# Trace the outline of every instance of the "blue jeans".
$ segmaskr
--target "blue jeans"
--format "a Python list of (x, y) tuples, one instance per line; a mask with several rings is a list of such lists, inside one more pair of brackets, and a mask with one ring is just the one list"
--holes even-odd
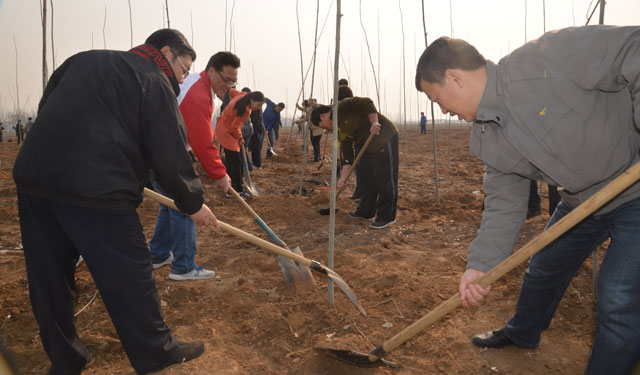
[[(515, 314), (504, 327), (504, 334), (518, 345), (529, 348), (537, 348), (543, 331), (547, 329), (566, 288), (581, 266), (597, 246), (604, 242), (607, 238), (611, 239), (598, 279), (598, 294), (595, 336), (586, 374), (629, 374), (635, 364), (640, 363), (640, 199), (636, 198), (608, 213), (589, 217), (532, 257), (526, 270)], [(547, 226), (551, 226), (572, 210), (561, 200)]]
[[(174, 258), (171, 269), (171, 273), (178, 274), (183, 274), (191, 271), (197, 266), (194, 259), (196, 252), (196, 225), (189, 216), (165, 206), (161, 204), (158, 214), (155, 230), (149, 246), (151, 255), (151, 259), (153, 263), (158, 263), (164, 261), (169, 257), (171, 252), (173, 252)], [(159, 193), (168, 196), (153, 178), (151, 181), (155, 190)]]

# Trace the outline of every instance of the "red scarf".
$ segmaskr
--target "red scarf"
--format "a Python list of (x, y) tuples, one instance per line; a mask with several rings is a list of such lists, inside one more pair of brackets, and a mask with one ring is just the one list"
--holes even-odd
[(150, 61), (155, 63), (163, 72), (169, 80), (174, 91), (176, 96), (178, 96), (180, 92), (180, 88), (172, 68), (163, 53), (152, 46), (147, 44), (143, 44), (138, 46), (131, 49), (130, 52), (133, 52)]

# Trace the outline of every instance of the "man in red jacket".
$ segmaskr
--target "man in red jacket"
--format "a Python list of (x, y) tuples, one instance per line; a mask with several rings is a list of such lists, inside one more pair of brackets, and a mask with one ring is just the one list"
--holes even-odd
[[(211, 57), (204, 71), (186, 77), (180, 88), (178, 99), (179, 107), (186, 125), (189, 146), (209, 176), (216, 181), (216, 185), (226, 192), (231, 184), (216, 147), (212, 144), (214, 135), (211, 123), (214, 107), (213, 94), (221, 98), (230, 90), (231, 98), (239, 92), (231, 89), (236, 83), (240, 61), (237, 56), (229, 52), (218, 52)], [(216, 272), (199, 267), (195, 262), (196, 246), (196, 226), (189, 216), (161, 205), (158, 215), (153, 237), (149, 245), (154, 269), (168, 264), (172, 265), (169, 278), (173, 280), (195, 280), (213, 278)], [(152, 180), (155, 190), (165, 192), (161, 185)]]

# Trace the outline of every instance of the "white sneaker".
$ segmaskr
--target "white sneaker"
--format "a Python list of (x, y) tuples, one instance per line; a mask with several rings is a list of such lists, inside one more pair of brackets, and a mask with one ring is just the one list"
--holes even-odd
[(178, 281), (191, 280), (196, 280), (207, 279), (215, 277), (215, 271), (206, 270), (199, 266), (196, 266), (193, 270), (187, 273), (182, 274), (178, 274), (170, 273), (168, 277), (170, 279)]
[(166, 265), (170, 265), (174, 259), (174, 257), (173, 253), (170, 253), (169, 258), (168, 256), (165, 260), (158, 263), (152, 263), (152, 265), (153, 269), (157, 269), (162, 267)]

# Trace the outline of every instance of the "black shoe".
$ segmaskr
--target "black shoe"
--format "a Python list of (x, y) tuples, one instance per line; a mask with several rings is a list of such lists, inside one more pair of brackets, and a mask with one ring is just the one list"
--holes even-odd
[(370, 224), (370, 228), (377, 229), (382, 229), (387, 227), (395, 223), (397, 221), (393, 220), (386, 221), (377, 220)]
[(166, 367), (175, 364), (186, 362), (195, 358), (199, 357), (205, 350), (205, 346), (203, 342), (179, 342), (178, 347), (171, 353), (169, 353), (169, 358), (165, 366)]
[(367, 221), (371, 221), (373, 220), (373, 216), (371, 217), (367, 217), (363, 216), (359, 213), (356, 211), (351, 211), (347, 214), (351, 217), (354, 218), (359, 218)]
[(474, 336), (471, 341), (474, 345), (481, 347), (497, 348), (501, 348), (506, 346), (515, 345), (509, 338), (505, 336), (502, 329), (500, 330), (490, 331), (478, 334)]

